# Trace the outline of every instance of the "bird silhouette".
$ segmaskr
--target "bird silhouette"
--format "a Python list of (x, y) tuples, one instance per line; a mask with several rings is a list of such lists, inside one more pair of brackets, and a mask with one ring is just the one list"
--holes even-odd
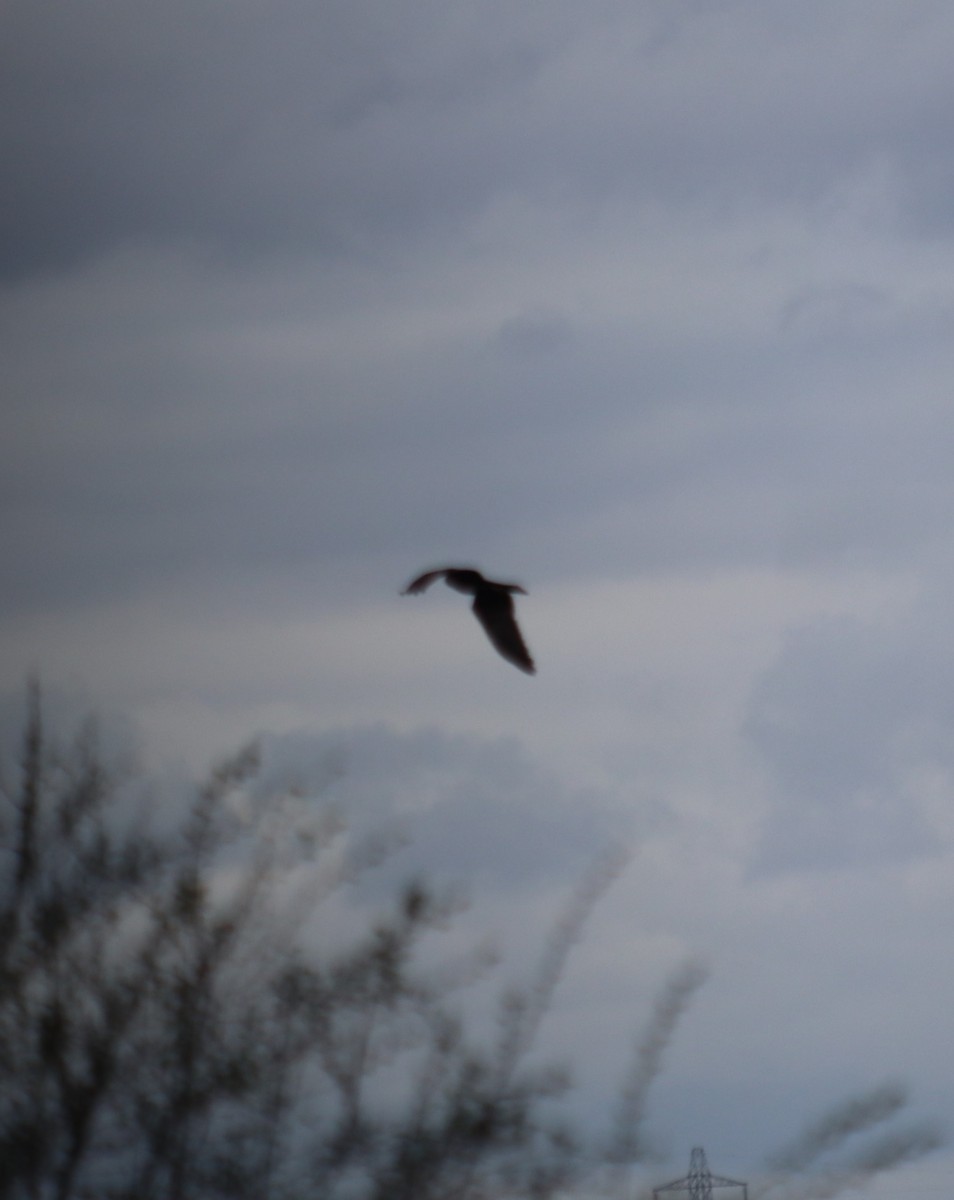
[(444, 567), (425, 572), (410, 582), (403, 591), (403, 595), (423, 593), (437, 578), (442, 577), (448, 586), (462, 593), (473, 595), (472, 609), (493, 645), (502, 657), (528, 674), (535, 674), (535, 665), (528, 651), (515, 619), (512, 593), (526, 594), (525, 589), (517, 584), (496, 582), (484, 578), (482, 574), (473, 568)]

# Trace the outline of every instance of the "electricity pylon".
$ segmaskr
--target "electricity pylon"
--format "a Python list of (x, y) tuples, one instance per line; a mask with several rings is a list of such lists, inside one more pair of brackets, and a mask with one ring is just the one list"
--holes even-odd
[(742, 1200), (747, 1200), (747, 1184), (742, 1182), (714, 1175), (709, 1170), (704, 1149), (696, 1146), (691, 1152), (689, 1172), (687, 1176), (653, 1189), (653, 1200), (658, 1200), (663, 1193), (685, 1191), (689, 1192), (689, 1200), (712, 1200), (712, 1189), (725, 1187), (740, 1188), (742, 1192)]

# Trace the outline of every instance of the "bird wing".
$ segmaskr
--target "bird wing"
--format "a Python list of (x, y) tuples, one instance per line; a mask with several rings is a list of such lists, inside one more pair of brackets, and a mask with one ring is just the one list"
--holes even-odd
[(408, 584), (401, 594), (405, 595), (410, 594), (418, 594), (424, 591), (437, 579), (445, 574), (446, 568), (439, 569), (428, 571), (417, 577)]
[(527, 673), (535, 674), (535, 666), (524, 642), (514, 616), (514, 607), (512, 598), (505, 590), (487, 589), (479, 592), (472, 605), (473, 610), (490, 640), (502, 657)]

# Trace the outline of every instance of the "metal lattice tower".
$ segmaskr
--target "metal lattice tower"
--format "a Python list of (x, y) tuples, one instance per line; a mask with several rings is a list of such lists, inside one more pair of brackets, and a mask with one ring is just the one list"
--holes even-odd
[(747, 1183), (713, 1175), (709, 1170), (704, 1149), (696, 1146), (691, 1152), (689, 1172), (687, 1176), (653, 1189), (653, 1200), (659, 1200), (662, 1193), (685, 1191), (689, 1192), (689, 1200), (712, 1200), (712, 1188), (732, 1187), (742, 1189), (742, 1200), (747, 1200)]

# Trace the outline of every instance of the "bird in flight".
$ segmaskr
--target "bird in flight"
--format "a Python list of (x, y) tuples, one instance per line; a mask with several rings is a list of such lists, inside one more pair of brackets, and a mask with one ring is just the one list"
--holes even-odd
[(420, 594), (442, 575), (446, 584), (453, 589), (474, 596), (472, 610), (494, 646), (501, 656), (528, 674), (535, 674), (535, 667), (514, 617), (513, 593), (527, 594), (520, 585), (492, 581), (484, 578), (477, 570), (470, 568), (445, 567), (425, 572), (410, 582), (403, 591), (403, 595)]

